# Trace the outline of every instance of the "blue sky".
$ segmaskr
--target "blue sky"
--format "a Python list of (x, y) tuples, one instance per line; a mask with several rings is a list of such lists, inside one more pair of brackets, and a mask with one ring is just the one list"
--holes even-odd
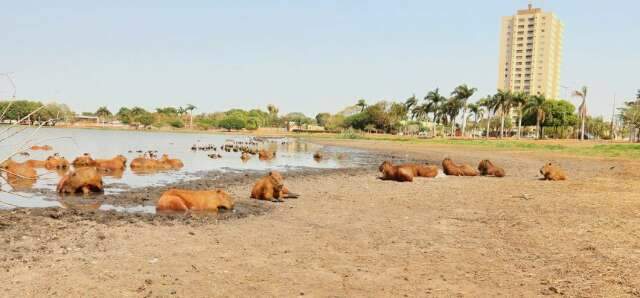
[[(466, 83), (479, 89), (476, 99), (496, 90), (500, 18), (526, 6), (527, 1), (498, 0), (468, 1), (172, 1), (13, 1), (0, 0), (0, 72), (12, 72), (17, 85), (17, 97), (66, 103), (77, 111), (93, 111), (102, 104), (115, 111), (118, 107), (138, 105), (151, 109), (159, 106), (193, 104), (199, 108), (195, 113), (226, 110), (233, 107), (252, 108), (275, 104), (284, 112), (300, 111), (312, 116), (321, 111), (335, 112), (363, 97), (370, 102), (381, 100), (403, 100), (415, 93), (420, 98), (436, 86), (448, 94), (457, 84)], [(564, 55), (561, 83), (573, 89), (585, 84), (590, 87), (590, 114), (610, 116), (614, 92), (619, 101), (631, 98), (640, 87), (640, 21), (637, 17), (640, 0), (595, 1), (589, 0), (537, 0), (533, 4), (555, 12), (565, 24)], [(0, 97), (7, 98), (10, 88), (6, 80), (0, 80)]]

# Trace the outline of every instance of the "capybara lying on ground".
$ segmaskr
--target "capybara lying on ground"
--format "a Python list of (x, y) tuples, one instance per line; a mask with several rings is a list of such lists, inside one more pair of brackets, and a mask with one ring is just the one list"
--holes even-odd
[(102, 177), (94, 167), (82, 167), (76, 169), (73, 171), (68, 173), (61, 178), (57, 186), (57, 192), (61, 194), (68, 194), (82, 193), (87, 194), (93, 192), (103, 192), (103, 184)]
[(258, 151), (258, 155), (260, 160), (270, 160), (274, 158), (275, 158), (276, 154), (274, 151), (267, 150), (263, 149), (262, 149)]
[(558, 166), (550, 162), (546, 164), (540, 169), (540, 173), (544, 176), (543, 180), (557, 181), (566, 180), (567, 178), (564, 171)]
[(156, 159), (149, 158), (143, 157), (139, 157), (132, 160), (130, 166), (132, 170), (142, 172), (153, 171), (170, 170), (172, 165), (166, 163), (162, 163), (162, 162)]
[(95, 162), (95, 166), (99, 169), (107, 170), (109, 171), (113, 171), (124, 170), (126, 167), (127, 158), (122, 155), (117, 155), (117, 156), (111, 159), (96, 159)]
[(160, 160), (159, 161), (164, 164), (168, 165), (173, 169), (179, 169), (183, 167), (184, 165), (182, 161), (178, 159), (173, 159), (169, 158), (167, 154), (163, 154)]
[(51, 146), (47, 145), (40, 146), (36, 145), (35, 145), (30, 148), (30, 149), (34, 151), (48, 151), (54, 149)]
[(220, 207), (230, 210), (234, 208), (234, 202), (230, 195), (223, 190), (199, 191), (194, 191), (175, 189), (171, 189), (163, 193), (156, 205), (156, 211), (185, 211), (189, 210), (196, 211), (202, 211), (217, 212)]
[(276, 171), (271, 171), (268, 175), (258, 180), (254, 186), (251, 192), (251, 198), (255, 199), (273, 201), (282, 201), (283, 198), (297, 198), (298, 195), (290, 193), (288, 189), (284, 185), (284, 179), (280, 173)]
[(74, 159), (72, 163), (74, 167), (78, 168), (79, 167), (92, 167), (96, 166), (96, 161), (91, 157), (89, 153), (84, 153), (83, 155), (78, 157)]
[(438, 167), (434, 165), (424, 164), (407, 163), (398, 165), (397, 166), (404, 168), (409, 168), (412, 172), (415, 177), (425, 177), (432, 178), (437, 176), (438, 174)]
[(393, 166), (392, 163), (388, 161), (385, 161), (379, 166), (379, 170), (382, 174), (381, 180), (391, 180), (401, 182), (412, 182), (414, 177), (412, 168), (407, 167)]
[(22, 163), (24, 164), (34, 168), (45, 168), (46, 161), (34, 160), (31, 159), (24, 162)]
[(465, 164), (459, 165), (455, 164), (450, 158), (445, 158), (442, 163), (444, 173), (447, 175), (456, 176), (477, 176), (479, 175), (478, 171), (469, 165)]
[(53, 155), (48, 157), (45, 162), (45, 168), (48, 170), (63, 170), (69, 168), (69, 163), (65, 158), (60, 156), (56, 154)]
[(495, 165), (489, 160), (485, 159), (480, 162), (478, 166), (478, 170), (482, 176), (487, 176), (504, 177), (505, 173), (504, 169)]

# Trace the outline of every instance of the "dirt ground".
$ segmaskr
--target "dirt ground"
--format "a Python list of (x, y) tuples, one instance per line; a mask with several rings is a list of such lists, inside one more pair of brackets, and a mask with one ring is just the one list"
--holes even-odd
[[(78, 210), (17, 210), (0, 212), (0, 296), (13, 297), (36, 296), (198, 297), (213, 296), (326, 296), (337, 297), (366, 296), (524, 296), (547, 295), (590, 296), (640, 296), (640, 166), (635, 162), (589, 158), (576, 158), (519, 152), (467, 151), (452, 147), (357, 141), (322, 141), (328, 144), (345, 145), (375, 150), (398, 157), (438, 162), (445, 156), (475, 165), (480, 159), (490, 158), (507, 170), (506, 178), (472, 177), (449, 177), (417, 180), (413, 183), (399, 183), (377, 180), (375, 168), (296, 173), (286, 177), (288, 187), (302, 196), (279, 204), (247, 200), (251, 182), (248, 178), (226, 187), (241, 203), (253, 206), (259, 211), (225, 220), (193, 216), (164, 219), (148, 216)], [(547, 160), (555, 161), (565, 168), (571, 179), (563, 182), (539, 181), (538, 169)], [(202, 187), (215, 186), (217, 181)]]

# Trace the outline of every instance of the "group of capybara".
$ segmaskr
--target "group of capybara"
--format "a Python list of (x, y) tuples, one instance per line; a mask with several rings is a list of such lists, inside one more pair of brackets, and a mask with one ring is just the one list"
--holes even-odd
[[(100, 192), (104, 190), (102, 175), (121, 175), (126, 168), (127, 158), (121, 154), (109, 159), (93, 159), (90, 154), (86, 153), (70, 162), (58, 154), (53, 154), (43, 161), (33, 160), (18, 162), (9, 159), (0, 164), (0, 168), (5, 172), (10, 183), (23, 180), (35, 181), (37, 177), (36, 168), (43, 168), (61, 173), (61, 177), (57, 185), (56, 191), (61, 194), (67, 194)], [(179, 189), (170, 189), (162, 194), (156, 205), (156, 210), (161, 212), (172, 211), (182, 212), (191, 211), (217, 212), (219, 208), (234, 209), (234, 201), (230, 194), (221, 189), (198, 191)], [(385, 160), (379, 167), (380, 179), (402, 182), (412, 182), (415, 177), (435, 178), (440, 173), (437, 165), (413, 163), (394, 164)], [(278, 201), (288, 198), (297, 198), (298, 195), (291, 193), (284, 184), (284, 178), (279, 172), (270, 171), (267, 175), (259, 179), (252, 188), (250, 198), (259, 200)], [(468, 164), (456, 164), (449, 157), (442, 160), (442, 170), (445, 175), (456, 176), (487, 176), (502, 177), (506, 175), (505, 170), (487, 159), (480, 161), (476, 169)], [(183, 168), (182, 160), (170, 158), (165, 154), (158, 158), (153, 155), (146, 153), (130, 161), (130, 168), (136, 172), (147, 172)], [(540, 170), (544, 180), (566, 180), (566, 175), (560, 167), (552, 163), (547, 163)], [(276, 152), (262, 149), (250, 152), (239, 145), (242, 160), (248, 160), (252, 154), (257, 154), (261, 160), (274, 159)], [(314, 160), (322, 160), (327, 156), (319, 151), (313, 154)], [(33, 146), (31, 150), (51, 150), (51, 146)]]
[[(412, 182), (415, 177), (427, 177), (432, 178), (437, 176), (439, 170), (436, 165), (425, 164), (407, 163), (397, 165), (393, 165), (390, 161), (384, 161), (379, 167), (379, 171), (383, 175), (379, 178), (383, 180), (391, 180), (401, 182)], [(443, 174), (450, 176), (485, 176), (504, 177), (506, 174), (504, 169), (496, 165), (488, 159), (483, 160), (479, 162), (477, 169), (467, 164), (455, 164), (452, 159), (447, 157), (442, 162)], [(566, 176), (563, 170), (558, 166), (552, 163), (547, 163), (539, 170), (543, 176), (543, 180), (548, 180), (555, 181), (566, 180)]]

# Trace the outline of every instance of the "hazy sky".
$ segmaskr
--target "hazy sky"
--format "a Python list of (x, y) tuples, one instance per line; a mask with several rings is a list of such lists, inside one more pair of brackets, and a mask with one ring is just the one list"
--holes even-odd
[[(370, 102), (381, 100), (403, 100), (415, 93), (421, 99), (429, 89), (440, 87), (447, 95), (457, 84), (466, 83), (480, 89), (473, 101), (496, 90), (500, 18), (527, 6), (524, 0), (442, 1), (351, 1), (345, 0), (299, 1), (56, 1), (0, 0), (0, 72), (13, 72), (19, 98), (64, 102), (77, 111), (93, 111), (102, 104), (115, 111), (118, 107), (138, 105), (151, 109), (159, 106), (193, 104), (199, 108), (195, 113), (219, 111), (234, 107), (247, 108), (264, 107), (269, 103), (277, 104), (282, 112), (301, 111), (311, 116), (320, 111), (335, 112), (363, 97)], [(610, 116), (614, 92), (618, 94), (618, 102), (631, 98), (640, 87), (640, 0), (544, 0), (533, 4), (554, 11), (565, 24), (564, 53), (561, 84), (573, 89), (585, 84), (590, 87), (589, 104), (591, 114)], [(0, 77), (0, 97), (5, 98), (10, 95), (8, 82)]]

